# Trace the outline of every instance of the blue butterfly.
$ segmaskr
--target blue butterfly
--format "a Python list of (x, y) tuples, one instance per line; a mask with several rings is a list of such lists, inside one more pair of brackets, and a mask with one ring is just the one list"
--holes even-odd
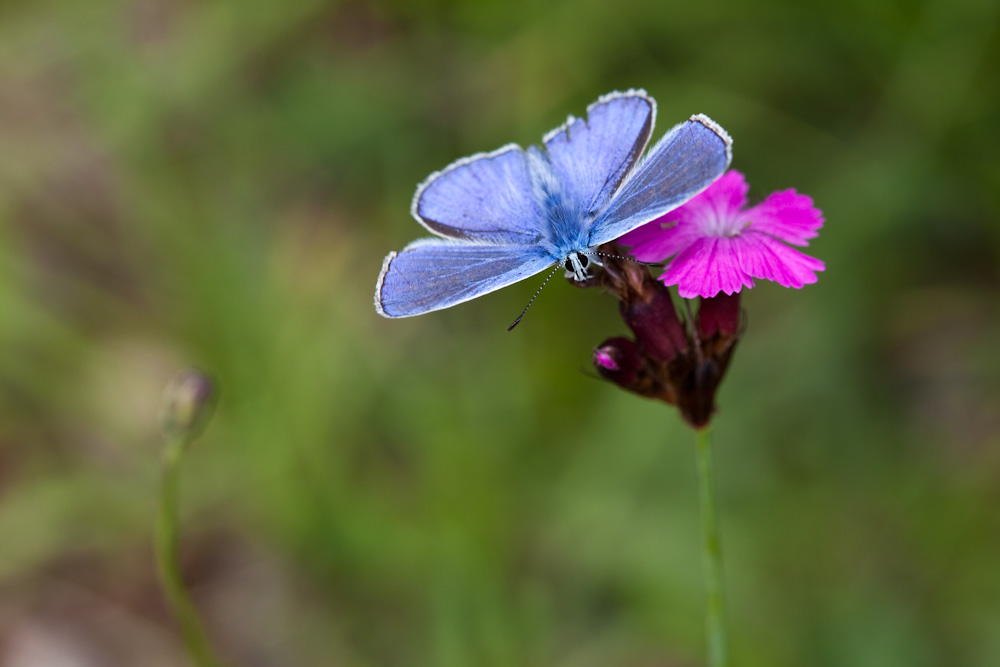
[(656, 115), (656, 102), (641, 89), (607, 94), (588, 107), (586, 120), (573, 118), (544, 137), (544, 149), (534, 145), (525, 150), (516, 144), (458, 160), (440, 172), (433, 173), (418, 187), (411, 206), (412, 215), (438, 238), (421, 239), (386, 257), (378, 279), (374, 301), (377, 312), (386, 317), (408, 317), (450, 307), (494, 291), (561, 264), (576, 281), (587, 280), (589, 263), (598, 263), (595, 249), (683, 204), (716, 180), (730, 164), (732, 139), (719, 125), (700, 113), (673, 128), (640, 159), (650, 137)]

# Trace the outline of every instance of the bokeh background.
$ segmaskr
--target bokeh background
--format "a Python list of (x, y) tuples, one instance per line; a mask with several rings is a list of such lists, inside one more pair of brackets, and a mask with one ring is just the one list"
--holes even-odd
[(796, 292), (765, 283), (745, 295), (748, 328), (722, 390), (714, 433), (735, 666), (869, 666), (1000, 665), (1000, 102), (998, 4), (992, 0), (683, 2), (390, 2), (119, 0), (41, 0), (0, 6), (0, 664), (9, 667), (184, 665), (179, 639), (156, 582), (151, 539), (157, 498), (159, 391), (176, 370), (193, 364), (214, 374), (221, 391), (215, 418), (184, 462), (183, 558), (186, 577), (218, 650), (232, 666), (695, 666), (704, 664), (702, 573), (693, 438), (675, 412), (597, 381), (588, 367), (593, 345), (624, 330), (611, 297), (553, 282), (514, 333), (504, 331), (541, 280), (532, 280), (445, 312), (396, 322), (376, 317), (371, 298), (382, 257), (424, 233), (408, 213), (415, 184), (457, 158), (514, 141), (526, 146), (607, 91), (642, 86), (659, 101), (659, 134), (691, 113), (706, 112), (734, 135), (735, 167), (746, 173), (756, 200), (787, 186), (812, 195), (828, 221), (809, 251), (828, 263), (819, 283)]

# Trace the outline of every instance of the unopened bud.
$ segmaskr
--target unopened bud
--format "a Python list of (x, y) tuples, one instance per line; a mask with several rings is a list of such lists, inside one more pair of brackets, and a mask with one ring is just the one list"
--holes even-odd
[(734, 337), (739, 330), (740, 310), (740, 294), (736, 293), (731, 295), (721, 294), (710, 298), (702, 298), (697, 316), (697, 326), (699, 334), (702, 338), (710, 338), (716, 335), (727, 337)]
[(161, 423), (164, 434), (168, 437), (179, 436), (194, 437), (204, 428), (212, 412), (215, 394), (213, 384), (207, 375), (195, 369), (186, 369), (174, 376), (164, 390), (161, 413)]
[(634, 342), (624, 337), (615, 337), (605, 341), (594, 350), (593, 361), (595, 368), (602, 377), (625, 388), (629, 388), (635, 384), (638, 372), (643, 362), (638, 349)]
[(687, 349), (687, 335), (675, 311), (669, 291), (662, 283), (649, 281), (654, 287), (648, 289), (642, 298), (627, 302), (621, 301), (621, 311), (624, 321), (634, 333), (637, 341), (651, 358), (662, 363), (668, 362)]

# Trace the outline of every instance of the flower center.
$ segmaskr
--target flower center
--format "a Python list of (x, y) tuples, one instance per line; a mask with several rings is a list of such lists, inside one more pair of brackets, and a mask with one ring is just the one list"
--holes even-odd
[(709, 236), (724, 238), (734, 238), (740, 235), (746, 228), (752, 224), (750, 220), (745, 221), (741, 221), (739, 215), (733, 215), (729, 212), (712, 209), (703, 218), (701, 227), (704, 233)]
[(738, 236), (753, 223), (748, 220), (738, 227), (733, 228), (726, 231), (723, 235), (728, 238), (734, 238)]

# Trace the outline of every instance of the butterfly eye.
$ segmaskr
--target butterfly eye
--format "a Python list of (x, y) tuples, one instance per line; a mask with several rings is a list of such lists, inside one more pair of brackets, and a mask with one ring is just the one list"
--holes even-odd
[[(582, 269), (586, 269), (589, 265), (589, 259), (584, 255), (577, 253), (571, 253), (571, 255), (565, 260), (563, 265), (566, 270), (570, 272), (576, 272), (575, 266), (578, 266)], [(574, 257), (577, 260), (575, 265), (573, 261)]]

